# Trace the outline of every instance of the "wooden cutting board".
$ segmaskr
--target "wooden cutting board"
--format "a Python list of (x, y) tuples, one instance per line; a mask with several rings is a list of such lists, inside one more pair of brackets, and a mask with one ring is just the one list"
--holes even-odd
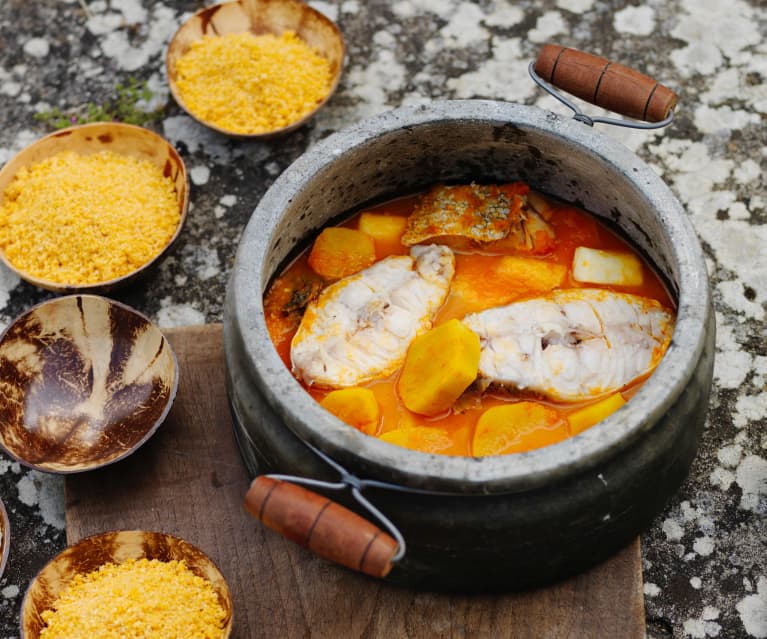
[(92, 534), (113, 529), (147, 529), (173, 533), (200, 547), (216, 562), (230, 585), (234, 607), (234, 639), (313, 637), (331, 639), (365, 637), (428, 639), (436, 637), (548, 638), (571, 637), (639, 639), (645, 636), (641, 567), (638, 540), (606, 562), (588, 572), (545, 589), (504, 595), (459, 596), (412, 591), (393, 587), (325, 562), (266, 528), (244, 512), (242, 503), (250, 481), (235, 443), (225, 392), (221, 325), (206, 325), (165, 331), (178, 357), (180, 372), (179, 392), (168, 418), (149, 442), (128, 458), (101, 470), (66, 477), (66, 535), (70, 544)]

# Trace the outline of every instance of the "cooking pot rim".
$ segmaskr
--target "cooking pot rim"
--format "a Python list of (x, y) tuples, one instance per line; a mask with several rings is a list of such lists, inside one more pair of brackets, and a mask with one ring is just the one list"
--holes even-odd
[[(245, 357), (261, 393), (280, 418), (301, 439), (311, 443), (354, 472), (359, 463), (372, 476), (393, 480), (403, 485), (458, 493), (495, 493), (525, 490), (556, 481), (575, 471), (593, 468), (617, 454), (654, 426), (690, 382), (704, 347), (710, 304), (709, 284), (701, 246), (682, 206), (659, 176), (635, 154), (617, 141), (571, 119), (534, 107), (488, 100), (442, 100), (424, 105), (401, 107), (361, 121), (320, 141), (289, 166), (264, 195), (243, 232), (229, 285), (230, 303), (224, 318), (226, 331), (239, 330)], [(560, 137), (582, 152), (619, 168), (624, 179), (640, 192), (660, 218), (678, 271), (678, 316), (671, 344), (659, 366), (630, 402), (599, 424), (561, 443), (525, 453), (479, 458), (426, 454), (391, 445), (349, 427), (319, 406), (284, 366), (270, 340), (264, 318), (261, 289), (272, 275), (264, 270), (278, 220), (297, 193), (312, 182), (329, 162), (347, 151), (373, 145), (378, 138), (401, 130), (446, 123), (457, 124), (464, 122), (483, 122), (495, 126), (512, 125), (544, 135)]]

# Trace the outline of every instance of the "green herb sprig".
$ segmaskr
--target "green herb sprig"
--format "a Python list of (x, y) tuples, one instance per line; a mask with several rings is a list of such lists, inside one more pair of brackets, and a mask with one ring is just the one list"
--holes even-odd
[(146, 111), (136, 106), (141, 101), (148, 102), (152, 97), (152, 92), (148, 87), (146, 81), (139, 81), (131, 76), (125, 84), (120, 83), (115, 86), (115, 98), (103, 104), (89, 102), (75, 108), (63, 111), (56, 107), (48, 111), (39, 112), (34, 115), (35, 120), (43, 122), (53, 129), (60, 129), (79, 124), (95, 122), (116, 121), (143, 126), (160, 118), (161, 108), (154, 111)]

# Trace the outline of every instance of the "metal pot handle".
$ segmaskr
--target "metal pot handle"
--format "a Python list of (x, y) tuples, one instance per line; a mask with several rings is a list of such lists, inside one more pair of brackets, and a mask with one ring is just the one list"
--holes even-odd
[[(627, 67), (595, 55), (553, 44), (547, 44), (541, 50), (536, 61), (530, 64), (529, 71), (535, 82), (574, 111), (576, 119), (590, 125), (597, 122), (640, 128), (657, 128), (667, 125), (673, 118), (673, 110), (678, 100), (677, 94), (654, 79)], [(578, 108), (558, 92), (556, 87), (590, 103), (645, 123), (598, 117), (590, 117), (580, 112)]]

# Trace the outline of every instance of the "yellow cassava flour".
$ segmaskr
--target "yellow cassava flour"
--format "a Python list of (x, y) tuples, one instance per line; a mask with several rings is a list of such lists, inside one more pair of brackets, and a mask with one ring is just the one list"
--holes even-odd
[(106, 151), (88, 155), (63, 152), (20, 170), (4, 191), (0, 211), (0, 248), (13, 266), (29, 275), (54, 282), (77, 285), (99, 283), (126, 275), (147, 263), (162, 251), (174, 235), (180, 220), (180, 209), (172, 181), (153, 163)]
[(76, 576), (53, 604), (53, 608), (42, 613), (42, 618), (46, 625), (40, 633), (40, 639), (217, 639), (223, 638), (226, 615), (210, 582), (192, 573), (182, 561), (130, 560), (119, 564), (109, 563), (90, 573)]
[(242, 134), (260, 134), (284, 127), (298, 120), (316, 107), (329, 93), (332, 79), (329, 62), (298, 37), (294, 32), (288, 31), (278, 37), (272, 34), (254, 35), (248, 32), (218, 36), (206, 36), (192, 43), (190, 49), (178, 59), (176, 85), (182, 100), (189, 111), (202, 120), (230, 132)]

